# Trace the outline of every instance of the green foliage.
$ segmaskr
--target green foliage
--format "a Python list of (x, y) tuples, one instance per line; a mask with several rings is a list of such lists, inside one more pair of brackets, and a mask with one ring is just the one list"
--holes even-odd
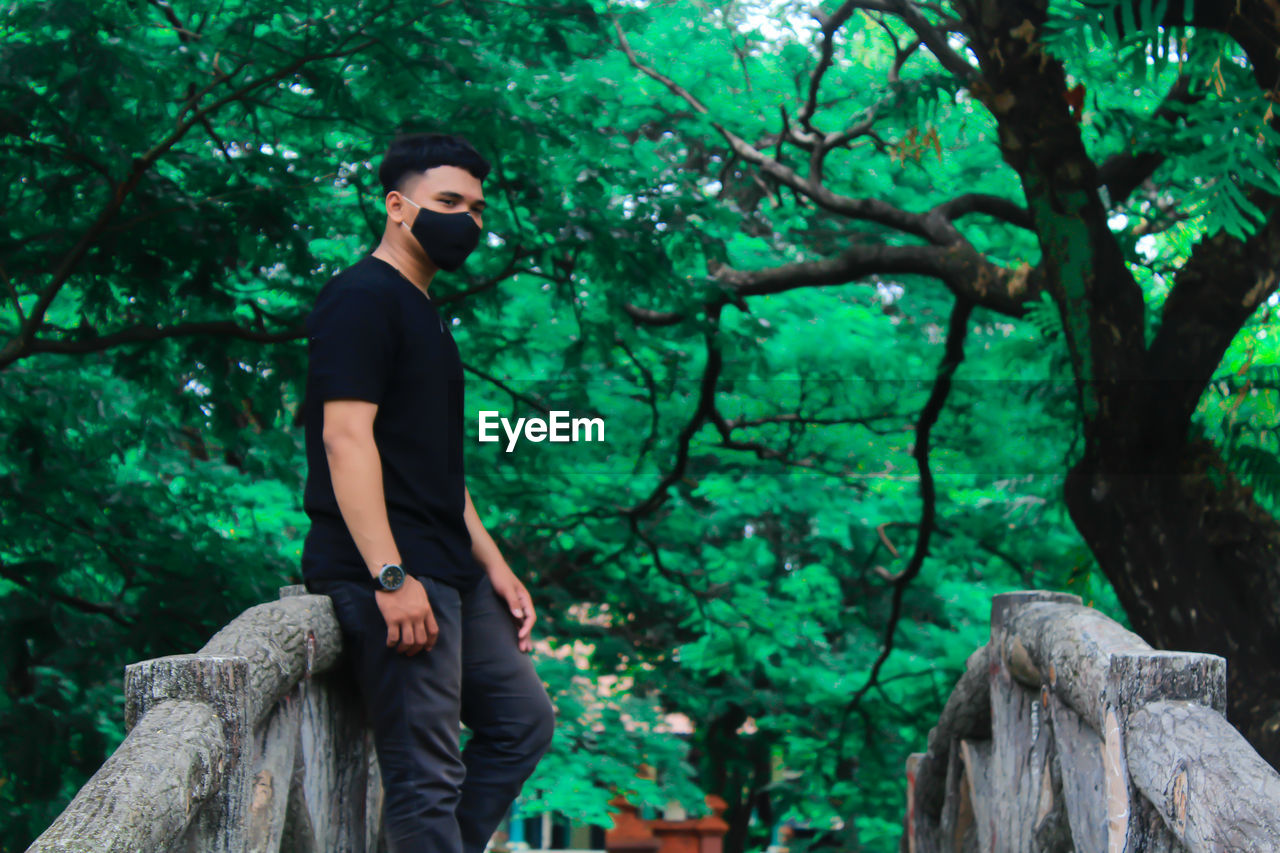
[[(921, 508), (913, 429), (940, 360), (952, 297), (937, 281), (908, 273), (763, 296), (725, 307), (713, 338), (724, 364), (714, 397), (734, 441), (705, 424), (682, 449), (679, 437), (698, 407), (708, 342), (709, 260), (748, 270), (832, 256), (856, 242), (904, 243), (903, 234), (817, 208), (735, 159), (707, 116), (751, 140), (769, 137), (807, 94), (814, 30), (799, 5), (441, 3), (337, 6), (318, 17), (302, 6), (199, 2), (177, 7), (61, 1), (13, 4), (0, 20), (0, 126), (2, 130), (0, 346), (11, 340), (80, 240), (88, 247), (54, 297), (38, 337), (70, 352), (29, 354), (0, 370), (0, 850), (25, 848), (124, 736), (119, 677), (126, 662), (193, 650), (235, 613), (300, 579), (302, 436), (298, 415), (307, 358), (297, 326), (324, 280), (374, 247), (383, 226), (377, 159), (396, 129), (446, 129), (464, 133), (492, 160), (486, 242), (462, 271), (433, 281), (468, 366), (468, 425), (485, 409), (514, 419), (553, 408), (606, 419), (603, 444), (468, 444), (468, 482), (481, 516), (536, 599), (539, 667), (560, 712), (555, 745), (526, 786), (523, 805), (605, 825), (614, 787), (653, 809), (675, 798), (697, 815), (706, 792), (752, 812), (744, 847), (760, 850), (783, 818), (840, 830), (817, 845), (889, 850), (900, 829), (905, 755), (920, 748), (966, 658), (985, 638), (991, 594), (1026, 587), (1070, 589), (1117, 619), (1121, 609), (1061, 504), (1063, 473), (1079, 452), (1079, 409), (1056, 306), (1045, 296), (1017, 320), (977, 310), (953, 392), (932, 436), (938, 524), (877, 685), (851, 710), (885, 639), (891, 576), (909, 561)], [(1125, 61), (1068, 31), (1052, 45), (1091, 94), (1082, 124), (1091, 153), (1164, 150), (1158, 193), (1125, 204), (1123, 232), (1155, 321), (1174, 269), (1206, 233), (1250, 227), (1235, 181), (1271, 187), (1278, 177), (1248, 152), (1273, 150), (1254, 86), (1221, 44), (1195, 32), (1182, 65), (1202, 84), (1218, 71), (1224, 90), (1184, 110), (1173, 133), (1146, 118), (1176, 69), (1136, 40)], [(894, 52), (880, 23), (909, 40), (902, 26), (857, 13), (842, 32), (823, 88), (822, 129), (849, 127), (877, 104), (877, 132), (828, 154), (829, 188), (919, 211), (969, 191), (1022, 200), (999, 154), (992, 117), (932, 60), (910, 61), (890, 83)], [(1230, 349), (1199, 416), (1231, 449), (1237, 468), (1274, 502), (1271, 415), (1277, 336), (1253, 325)], [(1040, 261), (1035, 234), (974, 214), (959, 223), (977, 251), (1010, 269)], [(637, 52), (693, 92), (709, 109), (704, 116), (634, 69), (613, 41), (614, 14)], [(169, 141), (99, 231), (94, 224), (138, 159)], [(656, 510), (633, 515), (683, 458), (688, 461)], [(627, 306), (681, 314), (669, 327), (633, 323)], [(1061, 18), (1109, 35), (1092, 11), (1062, 3)], [(225, 321), (239, 330), (183, 334), (174, 324)], [(1147, 3), (1124, 33), (1146, 29), (1159, 7)], [(666, 714), (683, 713), (694, 733), (675, 737)], [(787, 149), (782, 161), (803, 172), (808, 159)], [(263, 84), (211, 107), (249, 79)], [(173, 138), (194, 107), (208, 112)], [(1139, 238), (1139, 225), (1179, 220)]]
[(1063, 331), (1062, 319), (1051, 296), (1046, 291), (1041, 293), (1040, 299), (1030, 305), (1027, 309), (1025, 319), (1032, 323), (1043, 338), (1050, 339), (1058, 337)]
[[(1178, 196), (1182, 211), (1202, 222), (1206, 234), (1222, 230), (1241, 239), (1257, 230), (1263, 215), (1248, 196), (1251, 187), (1272, 194), (1280, 193), (1280, 172), (1275, 155), (1280, 137), (1268, 122), (1274, 106), (1256, 82), (1239, 46), (1222, 33), (1185, 26), (1162, 26), (1169, 0), (1058, 0), (1050, 5), (1051, 16), (1041, 40), (1074, 74), (1073, 82), (1084, 82), (1093, 108), (1087, 121), (1099, 133), (1098, 148), (1163, 153), (1168, 159), (1157, 177), (1162, 188)], [(1194, 101), (1169, 101), (1166, 107), (1176, 115), (1174, 124), (1152, 117), (1151, 94), (1166, 92), (1179, 75), (1187, 77)], [(1191, 22), (1195, 3), (1183, 2), (1184, 21)], [(1089, 70), (1107, 68), (1111, 79), (1094, 77)]]
[(194, 447), (200, 438), (188, 425), (181, 388), (157, 389), (123, 378), (99, 357), (73, 361), (55, 356), (34, 370), (25, 362), (0, 373), (0, 433), (9, 437), (0, 473), (0, 517), (4, 544), (0, 559), (0, 659), (7, 689), (0, 693), (0, 730), (5, 731), (0, 808), (7, 847), (20, 848), (45, 826), (123, 738), (122, 665), (135, 660), (194, 650), (248, 603), (265, 600), (292, 570), (290, 553), (300, 516), (276, 480), (256, 480), (259, 457), (297, 455), (298, 445), (286, 434), (287, 451), (268, 440), (239, 468)]
[(1224, 359), (1221, 371), (1210, 382), (1197, 410), (1197, 423), (1222, 449), (1224, 457), (1233, 472), (1248, 486), (1255, 490), (1256, 499), (1271, 513), (1280, 515), (1280, 426), (1275, 413), (1280, 410), (1280, 354), (1277, 350), (1276, 325), (1270, 316), (1275, 306), (1267, 305), (1262, 316), (1249, 322), (1235, 340)]

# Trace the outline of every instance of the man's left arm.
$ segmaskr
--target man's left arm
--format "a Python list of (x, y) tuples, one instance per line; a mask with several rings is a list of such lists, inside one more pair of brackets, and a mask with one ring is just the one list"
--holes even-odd
[(507, 604), (514, 618), (521, 620), (517, 638), (520, 651), (527, 652), (532, 650), (531, 632), (536, 616), (531, 599), (526, 588), (514, 574), (503, 557), (498, 547), (481, 522), (474, 506), (469, 490), (464, 487), (465, 501), (464, 518), (472, 544), (472, 553), (484, 568), (492, 583), (494, 590)]

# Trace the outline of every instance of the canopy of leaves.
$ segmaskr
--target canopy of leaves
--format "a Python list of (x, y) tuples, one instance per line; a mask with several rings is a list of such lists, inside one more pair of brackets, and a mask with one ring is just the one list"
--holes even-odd
[[(8, 6), (0, 20), (0, 285), (0, 829), (0, 849), (20, 849), (46, 826), (123, 737), (121, 671), (129, 661), (193, 650), (238, 611), (299, 580), (304, 462), (299, 407), (307, 362), (301, 322), (323, 282), (376, 246), (384, 223), (377, 159), (397, 130), (462, 132), (492, 161), (485, 241), (463, 270), (433, 283), (468, 367), (468, 430), (487, 409), (514, 420), (560, 410), (605, 421), (603, 443), (468, 443), (468, 482), (479, 512), (538, 606), (539, 669), (560, 711), (555, 747), (526, 786), (523, 805), (605, 825), (614, 786), (654, 808), (676, 798), (698, 815), (704, 792), (725, 797), (742, 846), (762, 847), (783, 818), (831, 829), (847, 849), (888, 849), (900, 833), (904, 756), (920, 748), (968, 654), (985, 640), (990, 595), (1013, 588), (1064, 588), (1123, 618), (1060, 502), (1063, 473), (1079, 447), (1077, 399), (1056, 313), (1035, 300), (1012, 313), (979, 306), (966, 324), (965, 357), (929, 442), (937, 511), (928, 553), (893, 619), (891, 579), (909, 565), (922, 509), (915, 429), (942, 360), (955, 295), (934, 275), (911, 269), (740, 297), (715, 270), (753, 271), (832, 257), (852, 246), (920, 247), (919, 237), (823, 208), (736, 155), (710, 122), (780, 153), (781, 106), (793, 122), (821, 53), (819, 28), (798, 4), (401, 2), (339, 4), (36, 0)], [(1271, 182), (1274, 169), (1234, 171), (1266, 109), (1224, 40), (1183, 52), (1182, 70), (1224, 94), (1187, 107), (1173, 138), (1149, 121), (1178, 64), (1117, 66), (1116, 53), (1065, 38), (1056, 46), (1087, 93), (1081, 109), (1088, 143), (1099, 155), (1158, 146), (1167, 160), (1113, 218), (1155, 317), (1174, 267), (1206, 231), (1250, 227), (1234, 178)], [(930, 54), (905, 50), (913, 35), (895, 18), (855, 12), (837, 35), (815, 114), (829, 131), (875, 116), (875, 130), (828, 152), (823, 170), (831, 190), (919, 212), (974, 191), (1022, 204), (1016, 178), (1000, 158), (992, 117)], [(1233, 459), (1273, 501), (1280, 496), (1273, 418), (1279, 367), (1269, 308), (1242, 331), (1200, 407), (1204, 428), (1239, 447)], [(1035, 236), (984, 212), (963, 218), (963, 235), (988, 262), (1008, 272), (1039, 261)], [(622, 48), (614, 19), (638, 55), (697, 96), (706, 115), (637, 70)], [(688, 741), (672, 734), (666, 713), (692, 721)], [(1061, 26), (1084, 28), (1064, 2)]]

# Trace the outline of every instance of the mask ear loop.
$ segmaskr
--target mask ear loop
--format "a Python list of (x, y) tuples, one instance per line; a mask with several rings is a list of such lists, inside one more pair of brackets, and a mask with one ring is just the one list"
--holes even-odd
[[(401, 193), (401, 198), (413, 205), (420, 210), (423, 208), (411, 199)], [(404, 227), (408, 229), (412, 232), (412, 228), (403, 220), (399, 223)]]

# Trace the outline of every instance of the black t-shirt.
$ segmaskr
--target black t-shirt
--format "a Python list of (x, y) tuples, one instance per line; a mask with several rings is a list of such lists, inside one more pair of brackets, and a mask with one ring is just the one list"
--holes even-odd
[(406, 573), (431, 577), (468, 592), (483, 577), (483, 569), (471, 552), (471, 540), (464, 521), (463, 420), (463, 383), (461, 361), (451, 333), (426, 295), (389, 263), (371, 254), (331, 278), (322, 289), (307, 320), (309, 363), (305, 403), (305, 440), (308, 469), (303, 506), (312, 523), (302, 551), (303, 579), (346, 578), (368, 582), (371, 577), (344, 522), (334, 494), (323, 439), (323, 404), (327, 399), (354, 398), (379, 404), (372, 430), (382, 463), (383, 486), (390, 525)]

